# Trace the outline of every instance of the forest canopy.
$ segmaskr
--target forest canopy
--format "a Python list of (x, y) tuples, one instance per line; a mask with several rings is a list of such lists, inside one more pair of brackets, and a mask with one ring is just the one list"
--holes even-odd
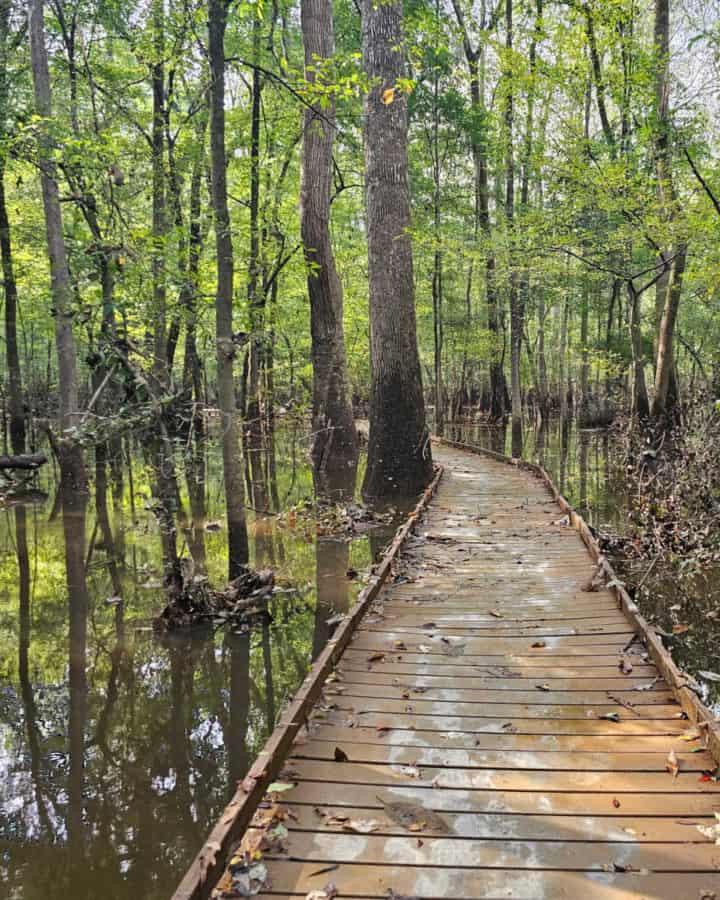
[[(716, 112), (720, 31), (712, 4), (590, 0), (478, 3), (411, 0), (399, 9), (402, 33), (395, 73), (372, 73), (357, 4), (335, 1), (325, 24), (294, 3), (80, 2), (52, 1), (34, 27), (27, 10), (44, 6), (2, 0), (0, 15), (0, 206), (4, 295), (3, 400), (7, 421), (62, 414), (62, 355), (52, 337), (58, 328), (75, 343), (77, 405), (83, 438), (94, 439), (139, 416), (148, 400), (218, 406), (222, 392), (216, 352), (215, 289), (224, 284), (230, 317), (223, 327), (233, 347), (234, 405), (251, 420), (259, 410), (306, 407), (313, 398), (313, 343), (307, 276), (323, 269), (303, 230), (301, 194), (312, 197), (326, 179), (331, 248), (344, 306), (345, 390), (361, 415), (371, 398), (366, 145), (370, 93), (406, 118), (411, 212), (402, 232), (410, 237), (420, 363), (426, 398), (435, 411), (436, 428), (471, 406), (497, 420), (527, 404), (542, 414), (573, 401), (588, 423), (608, 421), (628, 405), (640, 417), (668, 415), (682, 392), (714, 383), (720, 213)], [(48, 253), (40, 174), (55, 183), (62, 230)], [(320, 168), (301, 184), (313, 132), (332, 133)], [(213, 189), (213, 151), (225, 160), (226, 228)], [(50, 274), (49, 257), (57, 259), (57, 239), (64, 245), (67, 275)], [(48, 63), (48, 86), (37, 86), (39, 43)], [(309, 45), (313, 20), (332, 40)], [(212, 17), (221, 27), (219, 51), (212, 55)], [(212, 96), (222, 76), (222, 124)], [(230, 252), (230, 274), (217, 268)]]

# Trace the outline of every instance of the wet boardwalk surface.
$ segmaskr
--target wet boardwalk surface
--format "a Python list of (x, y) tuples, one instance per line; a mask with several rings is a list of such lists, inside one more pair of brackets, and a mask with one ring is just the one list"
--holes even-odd
[(293, 788), (275, 795), (276, 806), (260, 811), (274, 837), (245, 836), (260, 849), (267, 877), (258, 897), (454, 898), (657, 898), (718, 900), (720, 896), (720, 849), (697, 830), (713, 824), (720, 807), (720, 786), (708, 774), (716, 767), (687, 720), (608, 590), (590, 590), (594, 567), (584, 546), (537, 477), (485, 457), (442, 448), (435, 453), (446, 469), (437, 493), (415, 534), (406, 542), (396, 574), (365, 617), (314, 710), (307, 732), (297, 741), (280, 780)]

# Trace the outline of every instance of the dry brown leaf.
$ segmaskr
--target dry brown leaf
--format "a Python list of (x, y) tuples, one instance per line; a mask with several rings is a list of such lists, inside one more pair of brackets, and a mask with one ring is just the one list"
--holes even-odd
[(666, 770), (671, 774), (673, 778), (677, 778), (679, 771), (679, 762), (674, 750), (670, 750), (666, 762)]
[(216, 863), (216, 856), (221, 851), (221, 847), (219, 843), (215, 841), (208, 841), (203, 847), (200, 854), (200, 874), (199, 878), (201, 885), (206, 880), (208, 869)]

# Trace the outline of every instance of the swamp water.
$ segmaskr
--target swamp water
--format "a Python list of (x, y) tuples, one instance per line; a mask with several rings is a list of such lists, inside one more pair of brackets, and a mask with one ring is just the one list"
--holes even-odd
[[(278, 426), (272, 451), (259, 451), (248, 484), (248, 498), (265, 497), (271, 515), (247, 514), (252, 566), (273, 568), (280, 591), (270, 599), (270, 616), (243, 635), (209, 626), (189, 634), (154, 635), (150, 620), (164, 608), (161, 539), (151, 491), (151, 474), (140, 448), (133, 447), (109, 482), (106, 495), (114, 547), (108, 547), (98, 512), (103, 509), (91, 452), (87, 461), (91, 484), (84, 531), (57, 503), (58, 484), (50, 463), (40, 473), (36, 503), (0, 507), (0, 897), (15, 900), (97, 900), (151, 900), (168, 897), (270, 732), (283, 705), (299, 684), (331, 633), (333, 613), (346, 611), (362, 585), (353, 572), (363, 573), (392, 536), (395, 526), (386, 524), (348, 539), (333, 539), (302, 506), (314, 496), (306, 424)], [(178, 549), (220, 590), (227, 582), (227, 553), (221, 459), (216, 440), (204, 447), (207, 476), (194, 495), (195, 521), (178, 520)], [(175, 465), (185, 514), (191, 505), (181, 450)], [(84, 564), (87, 574), (87, 594), (67, 588)]]

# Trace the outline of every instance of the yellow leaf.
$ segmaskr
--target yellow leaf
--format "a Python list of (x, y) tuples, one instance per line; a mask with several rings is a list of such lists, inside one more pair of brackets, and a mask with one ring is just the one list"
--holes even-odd
[(387, 89), (383, 91), (382, 100), (385, 105), (390, 105), (394, 101), (395, 95), (395, 87)]

